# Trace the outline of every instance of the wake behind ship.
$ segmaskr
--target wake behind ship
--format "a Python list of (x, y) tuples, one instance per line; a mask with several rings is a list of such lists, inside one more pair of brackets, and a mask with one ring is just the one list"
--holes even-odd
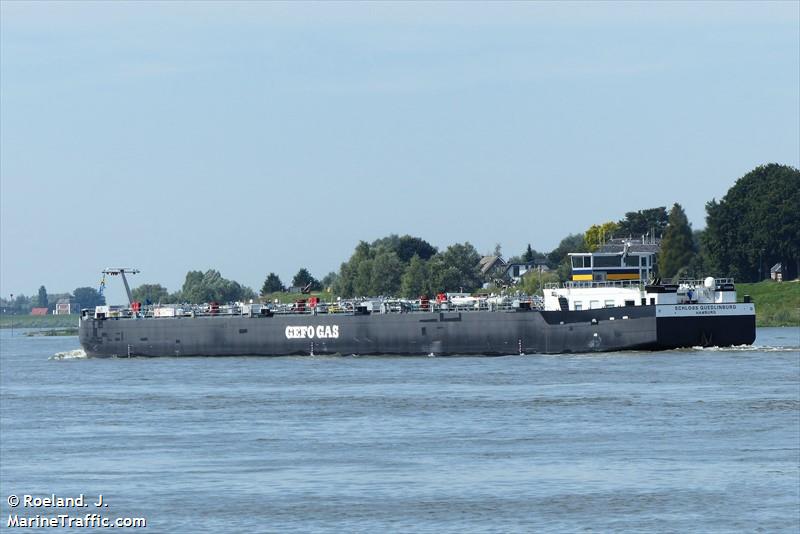
[[(79, 326), (79, 341), (89, 356), (204, 356), (259, 355), (267, 356), (339, 354), (346, 355), (478, 355), (541, 354), (635, 350), (659, 350), (698, 346), (726, 346), (752, 344), (755, 338), (755, 308), (748, 298), (738, 303), (733, 279), (713, 279), (642, 283), (651, 276), (653, 252), (633, 252), (626, 246), (621, 252), (571, 254), (572, 280), (561, 286), (546, 286), (543, 297), (473, 296), (461, 294), (439, 294), (436, 299), (357, 299), (323, 303), (313, 297), (288, 305), (247, 303), (144, 307), (133, 301), (126, 307), (99, 306), (94, 310), (83, 310)], [(106, 273), (121, 274), (128, 290), (125, 269), (109, 269)]]

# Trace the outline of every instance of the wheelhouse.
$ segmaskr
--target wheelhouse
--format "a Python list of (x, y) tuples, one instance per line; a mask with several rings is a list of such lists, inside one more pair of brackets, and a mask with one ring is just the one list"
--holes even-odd
[(635, 281), (644, 282), (650, 279), (652, 274), (655, 258), (655, 252), (634, 252), (625, 250), (618, 252), (570, 253), (571, 269), (571, 281)]

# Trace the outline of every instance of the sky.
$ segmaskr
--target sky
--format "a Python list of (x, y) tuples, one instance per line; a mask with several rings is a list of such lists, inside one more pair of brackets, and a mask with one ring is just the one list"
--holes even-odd
[[(319, 279), (348, 259), (359, 240), (370, 241), (393, 233), (419, 236), (441, 248), (468, 240), (483, 254), (500, 244), (506, 257), (522, 253), (528, 243), (541, 252), (552, 250), (566, 235), (585, 231), (590, 225), (624, 218), (624, 212), (681, 203), (695, 229), (704, 227), (705, 202), (721, 198), (737, 179), (758, 165), (773, 162), (800, 167), (800, 2), (491, 3), (43, 2), (0, 2), (0, 294), (35, 294), (41, 284), (52, 294), (98, 284), (102, 268), (122, 266), (141, 269), (131, 284), (158, 283), (177, 291), (188, 270), (218, 269), (223, 276), (257, 289), (272, 270), (286, 283), (303, 266)], [(106, 292), (112, 304), (125, 300), (121, 284), (115, 282)]]

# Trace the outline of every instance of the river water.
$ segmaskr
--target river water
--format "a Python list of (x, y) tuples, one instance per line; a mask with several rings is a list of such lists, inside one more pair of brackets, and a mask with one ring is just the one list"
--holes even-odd
[[(800, 328), (759, 329), (755, 347), (555, 356), (461, 357), (343, 357), (99, 359), (83, 358), (76, 337), (27, 337), (20, 330), (0, 332), (0, 486), (3, 529), (12, 514), (27, 518), (98, 512), (105, 517), (144, 517), (148, 532), (593, 532), (624, 531), (697, 532), (797, 532), (800, 527)], [(50, 497), (68, 497), (86, 494), (88, 508), (9, 507), (8, 496)], [(92, 506), (101, 493), (106, 506)]]

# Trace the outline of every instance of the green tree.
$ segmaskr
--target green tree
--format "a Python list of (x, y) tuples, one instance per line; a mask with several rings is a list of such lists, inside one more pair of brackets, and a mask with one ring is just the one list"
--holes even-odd
[(584, 234), (570, 234), (562, 239), (557, 248), (552, 251), (547, 255), (548, 265), (551, 269), (554, 269), (558, 277), (561, 281), (565, 281), (569, 279), (571, 271), (571, 266), (568, 253), (587, 252)]
[(532, 248), (530, 244), (528, 244), (523, 254), (518, 256), (513, 256), (506, 259), (506, 264), (519, 263), (528, 263), (532, 262), (538, 258), (548, 260), (548, 255), (537, 251), (537, 250)]
[(605, 223), (597, 225), (593, 225), (584, 233), (585, 248), (590, 252), (597, 250), (601, 244), (613, 237), (613, 235), (618, 228), (618, 224), (610, 221)]
[(29, 314), (33, 307), (34, 303), (33, 297), (28, 297), (21, 294), (16, 297), (14, 301), (15, 308), (17, 309), (18, 313), (25, 314)]
[(208, 302), (213, 299), (208, 300), (204, 285), (204, 272), (197, 270), (199, 271), (188, 271), (185, 277), (185, 280), (180, 292), (181, 300), (192, 303), (201, 303)]
[(377, 239), (370, 244), (373, 255), (377, 252), (381, 250), (394, 251), (396, 252), (399, 248), (400, 244), (400, 237), (396, 234), (391, 234), (385, 237)]
[(408, 264), (415, 254), (421, 259), (426, 261), (432, 257), (437, 252), (436, 248), (426, 241), (418, 237), (413, 237), (409, 235), (405, 235), (399, 238), (395, 252), (403, 264)]
[(41, 285), (38, 291), (37, 306), (43, 308), (48, 308), (48, 298), (46, 289), (44, 285)]
[(658, 260), (659, 275), (668, 278), (674, 278), (682, 271), (689, 269), (696, 254), (692, 229), (684, 211), (680, 204), (676, 203), (669, 212), (669, 223), (666, 228), (661, 243), (661, 248)]
[(353, 284), (354, 278), (353, 268), (351, 267), (349, 262), (343, 262), (340, 267), (339, 273), (334, 285), (333, 289), (336, 294), (345, 297), (352, 297), (354, 294)]
[(256, 297), (253, 290), (234, 281), (228, 280), (222, 277), (219, 271), (210, 269), (204, 273), (197, 271), (188, 271), (181, 292), (181, 300), (197, 304), (208, 302), (224, 302), (245, 301)]
[(322, 278), (321, 283), (322, 286), (325, 291), (328, 291), (335, 287), (338, 282), (339, 275), (335, 272), (330, 272)]
[(334, 290), (343, 297), (398, 294), (402, 286), (402, 277), (415, 254), (424, 262), (436, 254), (437, 249), (421, 238), (408, 235), (400, 236), (393, 234), (368, 243), (361, 240), (347, 262), (342, 263), (338, 275), (334, 280)]
[(539, 269), (534, 269), (524, 274), (519, 288), (522, 292), (529, 295), (542, 294), (543, 286), (550, 283), (556, 283), (560, 280), (558, 275), (555, 271), (540, 272)]
[(353, 284), (353, 288), (355, 295), (362, 296), (369, 296), (372, 291), (372, 271), (373, 259), (364, 259), (357, 264)]
[(551, 268), (555, 268), (557, 267), (569, 259), (568, 253), (588, 252), (587, 251), (584, 234), (569, 234), (568, 236), (562, 239), (557, 248), (548, 254), (548, 263)]
[(687, 277), (695, 279), (701, 279), (713, 272), (709, 259), (707, 250), (704, 244), (704, 230), (693, 230), (693, 246), (696, 253), (693, 257), (686, 272)]
[(480, 260), (480, 256), (474, 247), (468, 242), (461, 244), (457, 243), (448, 247), (445, 251), (434, 256), (430, 259), (429, 266), (430, 289), (437, 292), (446, 291), (450, 292), (459, 291), (471, 292), (480, 287), (482, 282), (478, 265)]
[(376, 255), (372, 263), (369, 295), (381, 295), (385, 296), (398, 295), (400, 288), (402, 275), (405, 267), (397, 255), (397, 254), (391, 251), (384, 251)]
[(92, 309), (97, 306), (101, 306), (106, 304), (105, 297), (102, 295), (95, 289), (91, 287), (79, 287), (74, 290), (72, 295), (74, 299), (78, 304), (80, 308), (87, 308)]
[(293, 278), (292, 283), (293, 286), (302, 288), (309, 287), (310, 290), (319, 290), (320, 286), (319, 282), (314, 278), (306, 268), (301, 268)]
[[(372, 248), (366, 241), (360, 241), (348, 261), (341, 264), (339, 275), (334, 287), (335, 292), (341, 296), (346, 297), (352, 297), (356, 295), (363, 295), (366, 293), (359, 293), (356, 289), (363, 289), (361, 281), (358, 281), (359, 277), (359, 272), (366, 270), (361, 266), (361, 262), (370, 261), (373, 255)], [(369, 286), (368, 280), (364, 285)]]
[(285, 287), (279, 277), (274, 272), (270, 272), (267, 276), (262, 286), (261, 291), (261, 295), (266, 295), (272, 293), (284, 291)]
[(253, 300), (257, 298), (255, 291), (251, 288), (240, 284), (234, 281), (231, 285), (232, 297), (228, 300), (232, 301), (236, 301), (247, 302)]
[(8, 300), (2, 298), (3, 313), (16, 315), (21, 314), (29, 314), (34, 304), (34, 300), (32, 297), (28, 297), (23, 294), (20, 294), (15, 296), (10, 295)]
[(133, 300), (147, 304), (148, 303), (163, 303), (168, 301), (169, 294), (166, 288), (165, 288), (159, 284), (142, 284), (132, 290), (132, 294)]
[(465, 286), (462, 282), (461, 272), (457, 268), (436, 262), (431, 262), (431, 272), (430, 285), (433, 293), (448, 292), (470, 292), (478, 287)]
[(428, 278), (428, 264), (419, 256), (415, 254), (411, 259), (401, 278), (401, 296), (408, 298), (416, 298), (430, 293)]
[(647, 209), (634, 212), (627, 212), (624, 219), (619, 221), (616, 234), (621, 237), (628, 237), (637, 238), (655, 232), (654, 237), (662, 236), (669, 221), (666, 207), (657, 207), (655, 208)]
[(535, 257), (534, 252), (530, 244), (528, 244), (525, 252), (522, 258), (525, 263), (528, 263), (533, 261)]
[(772, 265), (781, 261), (785, 270), (784, 275), (786, 279), (797, 277), (800, 264), (800, 172), (797, 168), (773, 163), (757, 167), (738, 180), (728, 191), (721, 201), (713, 200), (706, 204), (707, 217), (703, 243), (716, 276), (731, 276), (745, 282), (754, 281), (767, 276)]

